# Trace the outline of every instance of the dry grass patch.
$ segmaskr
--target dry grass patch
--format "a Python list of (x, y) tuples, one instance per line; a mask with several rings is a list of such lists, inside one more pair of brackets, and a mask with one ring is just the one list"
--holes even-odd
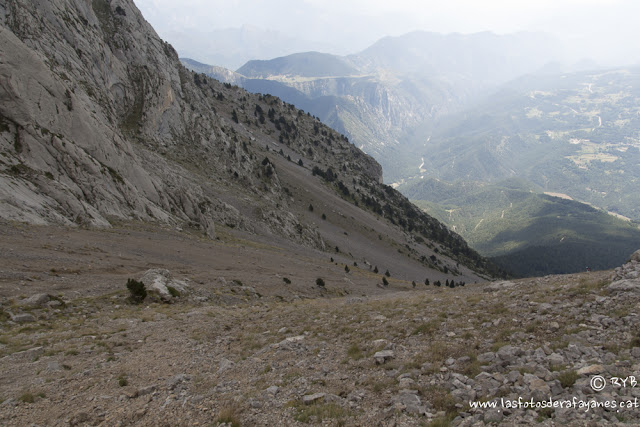
[(438, 331), (442, 323), (434, 319), (417, 326), (411, 333), (411, 335), (421, 335), (425, 334), (427, 335), (431, 335), (437, 331)]
[(334, 403), (318, 403), (310, 405), (305, 405), (301, 402), (297, 401), (292, 401), (287, 404), (287, 407), (294, 408), (294, 419), (299, 422), (307, 424), (316, 424), (314, 425), (324, 424), (328, 420), (333, 420), (337, 421), (337, 425), (343, 425), (346, 418), (353, 416), (353, 415), (349, 410)]
[(457, 415), (458, 411), (456, 404), (457, 403), (451, 394), (446, 390), (441, 387), (434, 386), (430, 386), (421, 390), (421, 393), (425, 399), (431, 403), (436, 411), (444, 411), (448, 416)]
[(238, 405), (234, 402), (226, 402), (219, 411), (214, 421), (214, 426), (217, 426), (223, 424), (227, 426), (234, 427), (241, 427), (240, 418), (241, 411)]
[(361, 349), (357, 344), (353, 344), (348, 348), (347, 353), (348, 357), (354, 360), (359, 360), (363, 358), (364, 354)]
[(572, 387), (575, 383), (579, 376), (576, 371), (572, 370), (567, 370), (560, 373), (557, 378), (560, 382), (563, 388), (567, 388)]

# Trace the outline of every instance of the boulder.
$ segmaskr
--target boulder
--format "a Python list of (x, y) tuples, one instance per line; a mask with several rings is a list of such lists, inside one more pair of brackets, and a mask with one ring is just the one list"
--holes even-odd
[(308, 405), (318, 402), (324, 399), (325, 395), (325, 393), (313, 393), (315, 394), (307, 395), (303, 396), (302, 400), (303, 404)]
[(168, 288), (172, 288), (179, 293), (182, 294), (186, 292), (187, 285), (182, 281), (173, 279), (169, 270), (163, 269), (151, 269), (146, 271), (140, 280), (144, 283), (147, 291), (152, 294), (156, 294), (163, 302), (172, 302), (176, 298)]
[(377, 365), (378, 364), (383, 364), (390, 360), (394, 358), (395, 356), (394, 352), (391, 350), (383, 350), (375, 353), (373, 357)]
[(547, 357), (547, 360), (550, 366), (558, 366), (564, 364), (565, 361), (563, 356), (557, 353), (553, 353)]
[(640, 281), (634, 280), (626, 280), (622, 279), (624, 280), (619, 280), (612, 283), (608, 287), (609, 290), (615, 293), (623, 293), (625, 292), (640, 293)]
[(18, 305), (25, 307), (30, 307), (34, 308), (37, 307), (41, 307), (48, 303), (52, 299), (49, 295), (45, 293), (39, 293), (41, 294), (36, 294), (22, 300)]
[(530, 396), (536, 401), (541, 401), (547, 399), (551, 396), (551, 390), (549, 386), (545, 381), (538, 377), (534, 375), (528, 374), (524, 374), (524, 382), (528, 387), (530, 391)]
[(594, 364), (596, 365), (591, 365), (580, 368), (577, 372), (578, 375), (590, 375), (599, 374), (603, 372), (604, 370), (603, 366), (598, 364)]
[(266, 389), (266, 392), (271, 395), (275, 395), (274, 396), (278, 393), (280, 389), (279, 387), (274, 385), (275, 386), (271, 386)]
[(11, 319), (12, 321), (18, 323), (29, 323), (34, 322), (37, 320), (36, 319), (32, 314), (28, 313), (23, 313), (12, 316)]
[(487, 292), (494, 292), (498, 291), (505, 290), (515, 287), (515, 283), (510, 281), (500, 281), (498, 282), (494, 282), (484, 287), (484, 291)]
[(513, 363), (517, 358), (523, 354), (523, 352), (520, 348), (513, 346), (508, 345), (500, 348), (496, 354), (498, 358), (505, 362), (509, 363)]

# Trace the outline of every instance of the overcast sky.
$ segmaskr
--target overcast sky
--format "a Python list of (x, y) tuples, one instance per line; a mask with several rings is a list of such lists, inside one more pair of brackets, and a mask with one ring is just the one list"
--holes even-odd
[(212, 30), (248, 26), (274, 30), (299, 39), (324, 42), (334, 46), (335, 53), (354, 53), (386, 35), (396, 36), (415, 30), (422, 30), (446, 33), (469, 33), (489, 31), (501, 34), (523, 31), (541, 31), (551, 33), (568, 42), (582, 41), (581, 48), (602, 60), (627, 57), (629, 49), (633, 50), (633, 57), (637, 59), (637, 42), (640, 38), (638, 20), (640, 16), (640, 0), (364, 0), (134, 0), (147, 20), (153, 25), (161, 36), (171, 42), (176, 33), (205, 33)]

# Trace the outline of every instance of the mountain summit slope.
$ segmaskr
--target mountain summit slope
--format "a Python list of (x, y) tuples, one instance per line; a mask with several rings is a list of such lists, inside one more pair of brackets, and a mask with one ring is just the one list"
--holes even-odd
[(443, 278), (461, 274), (471, 280), (479, 276), (471, 270), (486, 273), (493, 267), (438, 221), (422, 213), (396, 191), (381, 184), (382, 172), (380, 165), (341, 136), (302, 111), (271, 96), (254, 95), (184, 69), (174, 49), (158, 37), (131, 1), (6, 1), (0, 37), (2, 60), (0, 67), (0, 218), (32, 222), (108, 227), (115, 220), (137, 220), (192, 229), (214, 238), (218, 226), (271, 242), (279, 241), (321, 251), (331, 250), (343, 262), (393, 266), (400, 276), (422, 280), (427, 270)]

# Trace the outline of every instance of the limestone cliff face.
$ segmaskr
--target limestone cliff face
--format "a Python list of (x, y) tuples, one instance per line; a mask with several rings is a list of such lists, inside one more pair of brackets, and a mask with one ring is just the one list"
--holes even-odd
[[(181, 65), (173, 48), (159, 38), (130, 0), (106, 0), (8, 0), (0, 3), (0, 118), (1, 122), (0, 143), (0, 217), (42, 223), (82, 224), (108, 226), (110, 217), (192, 224), (213, 235), (214, 222), (253, 229), (252, 221), (233, 207), (233, 197), (224, 197), (230, 178), (240, 177), (243, 188), (255, 193), (265, 191), (280, 195), (281, 191), (277, 176), (265, 183), (259, 156), (250, 146), (257, 139), (273, 139), (271, 130), (251, 129), (233, 119), (233, 112), (263, 104), (258, 97), (189, 72)], [(344, 143), (337, 154), (360, 158), (353, 173), (366, 172), (379, 181), (382, 171), (376, 162)], [(279, 117), (292, 110), (278, 101), (270, 100)], [(302, 138), (295, 150), (307, 159), (307, 142)], [(309, 231), (309, 239), (319, 245), (319, 238)], [(329, 163), (338, 160), (330, 156), (319, 160)], [(269, 210), (287, 202), (275, 200)]]
[(212, 223), (197, 207), (200, 200), (207, 200), (201, 188), (193, 185), (189, 176), (146, 149), (135, 149), (133, 141), (143, 139), (151, 146), (167, 145), (171, 140), (170, 126), (184, 132), (187, 120), (178, 101), (182, 96), (175, 52), (158, 38), (130, 2), (75, 1), (9, 1), (5, 3), (0, 35), (0, 47), (3, 60), (0, 66), (0, 110), (3, 126), (2, 138), (3, 162), (9, 173), (2, 174), (2, 217), (40, 222), (83, 223), (105, 226), (109, 216), (126, 218), (192, 220), (212, 232)]

